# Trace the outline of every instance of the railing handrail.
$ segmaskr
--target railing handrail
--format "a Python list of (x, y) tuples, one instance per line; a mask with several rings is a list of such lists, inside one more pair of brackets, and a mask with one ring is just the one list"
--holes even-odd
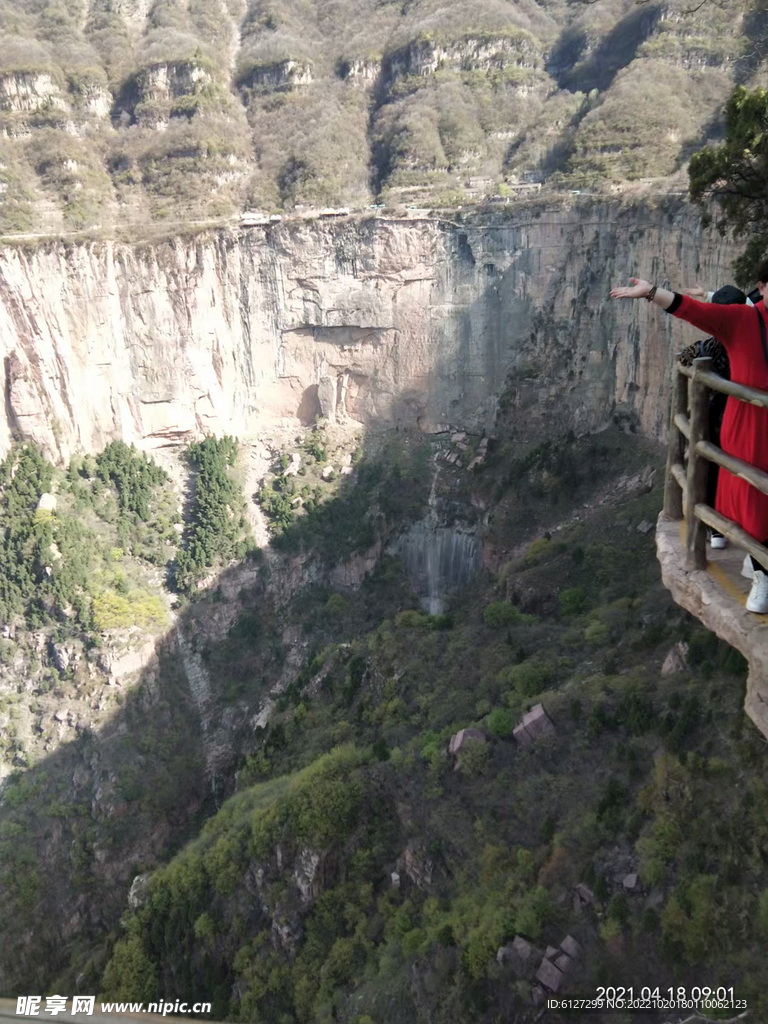
[[(768, 568), (768, 547), (758, 542), (735, 522), (722, 515), (706, 503), (707, 462), (712, 462), (744, 480), (768, 496), (768, 473), (742, 460), (728, 454), (708, 440), (709, 391), (713, 390), (768, 410), (768, 392), (730, 381), (711, 371), (712, 358), (702, 357), (694, 360), (692, 368), (676, 363), (671, 408), (664, 502), (664, 513), (668, 519), (679, 520), (685, 516), (687, 527), (687, 569), (707, 569), (705, 525), (716, 530)], [(688, 466), (685, 465), (685, 446), (688, 441)]]
[[(767, 392), (728, 380), (710, 370), (699, 370), (699, 379), (711, 389), (738, 399), (768, 409), (768, 392)], [(693, 377), (694, 371), (693, 367), (684, 366), (678, 363), (677, 372), (689, 378)]]

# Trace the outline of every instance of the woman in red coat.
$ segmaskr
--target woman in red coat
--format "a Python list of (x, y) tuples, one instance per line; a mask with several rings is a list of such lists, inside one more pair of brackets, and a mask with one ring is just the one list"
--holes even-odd
[[(630, 278), (630, 287), (612, 289), (611, 298), (646, 299), (675, 316), (716, 337), (726, 348), (730, 362), (731, 381), (768, 391), (768, 360), (763, 348), (759, 316), (768, 330), (768, 314), (763, 300), (768, 279), (768, 260), (758, 271), (758, 289), (762, 299), (755, 305), (713, 305), (661, 288), (639, 279)], [(768, 472), (768, 410), (729, 397), (723, 421), (720, 442), (723, 451)], [(760, 543), (768, 543), (768, 497), (743, 480), (720, 468), (716, 505), (717, 511), (737, 523)], [(746, 606), (748, 610), (759, 613), (768, 613), (768, 572), (752, 558), (754, 581)]]

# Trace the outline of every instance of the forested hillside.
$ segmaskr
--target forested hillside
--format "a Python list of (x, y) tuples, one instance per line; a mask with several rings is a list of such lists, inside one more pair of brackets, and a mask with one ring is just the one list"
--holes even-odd
[[(209, 535), (207, 513), (222, 500), (237, 512), (238, 492), (228, 472), (235, 450), (230, 440), (192, 447), (189, 462), (198, 475), (179, 558), (165, 473), (123, 445), (55, 472), (31, 449), (16, 450), (4, 470), (2, 521), (10, 560), (37, 536), (43, 564), (13, 599), (14, 640), (3, 643), (4, 674), (18, 671), (33, 628), (46, 640), (28, 676), (3, 697), (1, 727), (15, 764), (0, 799), (0, 926), (0, 981), (6, 990), (89, 990), (117, 999), (211, 998), (217, 1020), (388, 1023), (537, 1020), (534, 976), (545, 950), (571, 935), (580, 946), (564, 991), (590, 991), (596, 984), (730, 985), (756, 1007), (768, 984), (760, 949), (767, 932), (764, 742), (742, 713), (745, 663), (673, 605), (660, 583), (648, 524), (660, 505), (657, 446), (613, 429), (593, 438), (558, 437), (522, 453), (503, 416), (497, 437), (471, 474), (455, 463), (480, 451), (478, 438), (450, 442), (402, 434), (362, 443), (351, 472), (332, 482), (316, 472), (332, 451), (329, 435), (313, 431), (303, 443), (307, 472), (289, 492), (307, 506), (275, 504), (293, 479), (284, 453), (258, 499), (268, 508), (282, 553), (230, 568), (176, 611), (177, 621), (136, 686), (107, 686), (110, 715), (89, 726), (81, 713), (94, 694), (86, 660), (56, 669), (51, 652), (77, 637), (92, 649), (121, 624), (97, 617), (132, 609), (148, 563), (185, 564), (181, 585), (207, 548), (218, 562), (236, 553), (234, 534)], [(445, 521), (471, 523), (473, 507), (486, 509), (486, 567), (445, 615), (421, 611), (400, 558), (386, 553), (356, 591), (345, 573), (375, 540), (405, 531), (429, 506)], [(523, 714), (541, 702), (555, 733), (524, 748), (511, 733)], [(456, 757), (448, 751), (450, 737), (466, 726), (481, 731)], [(82, 510), (78, 553), (66, 546), (72, 506)], [(53, 478), (59, 506), (46, 516), (35, 511)], [(507, 949), (517, 935), (533, 950), (525, 963)], [(62, 553), (49, 577), (44, 565), (57, 541)], [(35, 582), (51, 580), (38, 606)]]
[(749, 2), (707, 3), (692, 11), (685, 0), (636, 5), (630, 0), (584, 4), (555, 0), (475, 0), (452, 6), (432, 0), (331, 2), (327, 0), (157, 0), (153, 3), (110, 4), (87, 0), (5, 0), (0, 6), (0, 231), (15, 232), (130, 229), (151, 220), (174, 223), (226, 217), (247, 206), (279, 211), (300, 204), (362, 206), (377, 201), (448, 206), (485, 199), (528, 177), (567, 188), (607, 188), (613, 183), (674, 175), (705, 140), (718, 136), (723, 104), (735, 83), (752, 84), (760, 73), (765, 17)]

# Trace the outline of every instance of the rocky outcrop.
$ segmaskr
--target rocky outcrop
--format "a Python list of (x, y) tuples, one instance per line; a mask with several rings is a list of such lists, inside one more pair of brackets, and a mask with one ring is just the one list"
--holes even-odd
[(67, 104), (59, 87), (50, 73), (39, 71), (19, 71), (0, 75), (0, 111), (23, 113), (47, 108), (66, 109)]
[(356, 57), (341, 60), (337, 67), (337, 73), (342, 79), (355, 85), (368, 86), (376, 82), (381, 72), (382, 63), (380, 59)]
[(180, 61), (157, 63), (138, 72), (134, 81), (139, 102), (160, 102), (195, 94), (203, 87), (213, 81), (211, 72), (193, 61)]
[[(748, 612), (744, 606), (746, 593), (738, 590), (722, 570), (716, 575), (706, 571), (690, 571), (685, 568), (686, 548), (681, 522), (667, 520), (662, 511), (657, 522), (656, 541), (663, 583), (671, 593), (676, 603), (687, 610), (707, 628), (741, 653), (749, 664), (744, 710), (762, 733), (768, 737), (768, 646), (765, 642), (766, 617)], [(729, 577), (738, 580), (738, 569), (741, 564), (742, 554), (734, 549), (730, 554), (736, 565)]]
[(446, 68), (459, 71), (498, 70), (513, 67), (533, 69), (540, 66), (542, 62), (540, 49), (535, 39), (525, 31), (513, 34), (467, 36), (453, 40), (440, 42), (432, 38), (420, 37), (389, 54), (386, 61), (386, 73), (388, 82), (406, 76), (426, 76)]
[(628, 428), (659, 437), (665, 433), (670, 372), (675, 353), (690, 339), (689, 329), (645, 303), (610, 303), (609, 286), (633, 272), (659, 281), (721, 283), (730, 257), (727, 241), (703, 232), (696, 214), (681, 204), (665, 209), (621, 208), (606, 202), (574, 207), (530, 207), (500, 221), (461, 226), (442, 222), (352, 218), (343, 222), (295, 221), (252, 232), (223, 232), (146, 247), (104, 243), (0, 249), (0, 345), (3, 357), (5, 405), (0, 421), (0, 454), (15, 437), (35, 440), (59, 463), (77, 450), (96, 451), (117, 436), (146, 450), (185, 442), (208, 431), (252, 439), (277, 422), (312, 422), (321, 409), (318, 389), (323, 383), (324, 413), (370, 425), (400, 425), (434, 433), (454, 427), (482, 434), (494, 424), (502, 391), (519, 441), (551, 433), (594, 430), (616, 418)]
[(284, 60), (264, 63), (253, 66), (249, 71), (241, 76), (239, 83), (242, 89), (254, 92), (289, 91), (297, 87), (311, 84), (313, 80), (312, 62), (290, 59)]

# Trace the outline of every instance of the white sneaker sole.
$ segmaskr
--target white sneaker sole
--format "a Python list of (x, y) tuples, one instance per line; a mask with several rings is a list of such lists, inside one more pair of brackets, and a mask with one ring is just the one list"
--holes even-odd
[(711, 549), (725, 549), (728, 545), (728, 540), (724, 537), (713, 537), (710, 542)]
[(743, 564), (741, 571), (741, 576), (747, 579), (752, 580), (754, 579), (754, 571), (751, 565), (751, 560), (749, 555), (746, 555)]

